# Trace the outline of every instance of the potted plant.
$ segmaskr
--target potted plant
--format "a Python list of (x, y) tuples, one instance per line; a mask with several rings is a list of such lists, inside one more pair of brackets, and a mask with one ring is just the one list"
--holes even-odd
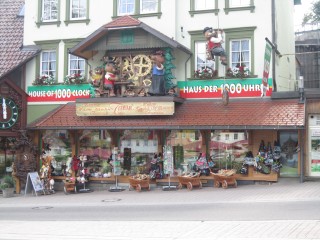
[(3, 196), (4, 198), (13, 197), (14, 189), (14, 182), (13, 177), (9, 175), (5, 175), (1, 182), (0, 187), (1, 191), (2, 189)]

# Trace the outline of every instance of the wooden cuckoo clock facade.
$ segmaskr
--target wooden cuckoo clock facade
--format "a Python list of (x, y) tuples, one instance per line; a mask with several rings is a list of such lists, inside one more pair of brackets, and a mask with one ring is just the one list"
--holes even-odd
[(0, 137), (15, 137), (19, 136), (19, 130), (25, 130), (27, 121), (27, 94), (23, 90), (9, 80), (9, 79), (5, 79), (0, 82)]

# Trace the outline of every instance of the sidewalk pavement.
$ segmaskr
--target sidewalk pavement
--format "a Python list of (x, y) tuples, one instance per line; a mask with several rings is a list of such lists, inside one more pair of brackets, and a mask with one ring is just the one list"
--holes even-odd
[[(305, 239), (320, 240), (320, 220), (293, 220), (259, 221), (255, 220), (249, 221), (201, 221), (85, 221), (29, 221), (8, 221), (0, 218), (0, 239), (34, 240), (41, 239), (51, 240), (55, 239), (100, 240), (173, 240), (221, 240), (300, 240)], [(300, 183), (298, 179), (285, 179), (281, 178), (277, 183), (267, 184), (240, 185), (236, 188), (231, 187), (227, 189), (208, 187), (201, 189), (195, 189), (191, 191), (184, 189), (173, 191), (163, 191), (161, 187), (152, 186), (151, 191), (138, 192), (126, 190), (121, 192), (110, 192), (107, 188), (89, 193), (71, 193), (66, 195), (61, 191), (54, 194), (37, 196), (20, 194), (12, 198), (0, 198), (0, 208), (13, 207), (58, 206), (63, 202), (64, 207), (70, 205), (89, 206), (103, 206), (107, 202), (118, 205), (130, 205), (134, 206), (152, 204), (159, 205), (189, 203), (222, 203), (240, 202), (244, 203), (261, 202), (307, 201), (320, 201), (320, 182), (312, 181)]]
[(129, 191), (128, 185), (119, 186), (126, 190), (119, 192), (113, 192), (107, 191), (114, 185), (109, 185), (89, 193), (72, 193), (66, 194), (62, 191), (57, 191), (53, 194), (47, 195), (41, 195), (35, 196), (30, 193), (26, 194), (17, 194), (12, 198), (0, 198), (0, 207), (9, 207), (13, 206), (18, 207), (29, 206), (43, 204), (54, 206), (60, 205), (61, 201), (66, 206), (70, 205), (75, 206), (75, 204), (82, 206), (84, 205), (97, 206), (105, 201), (115, 201), (119, 205), (133, 205), (176, 204), (187, 203), (192, 204), (209, 203), (244, 202), (242, 203), (259, 202), (299, 201), (307, 201), (320, 200), (320, 181), (307, 181), (302, 183), (296, 178), (280, 178), (278, 182), (274, 183), (258, 183), (246, 185), (240, 185), (236, 188), (230, 187), (226, 189), (210, 187), (204, 187), (201, 189), (194, 188), (191, 192), (184, 187), (180, 190), (168, 191), (164, 191), (162, 187), (153, 185), (150, 191), (142, 190), (143, 192)]

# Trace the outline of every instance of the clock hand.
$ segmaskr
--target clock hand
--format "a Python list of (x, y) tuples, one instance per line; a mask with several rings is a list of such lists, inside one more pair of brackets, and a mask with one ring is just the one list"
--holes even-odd
[(5, 99), (4, 97), (2, 103), (3, 115), (3, 119), (7, 119), (7, 108)]

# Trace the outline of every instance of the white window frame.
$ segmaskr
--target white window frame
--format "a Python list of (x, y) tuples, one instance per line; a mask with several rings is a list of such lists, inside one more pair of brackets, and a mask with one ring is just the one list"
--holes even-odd
[[(118, 0), (117, 2), (118, 16), (129, 15), (133, 15), (135, 12), (135, 6), (136, 8), (135, 0)], [(128, 9), (130, 5), (133, 5), (133, 7), (131, 11), (128, 11)], [(126, 11), (121, 12), (122, 8), (121, 6), (125, 6)]]
[[(243, 66), (243, 64), (250, 69), (251, 63), (251, 39), (247, 38), (243, 38), (239, 39), (234, 39), (230, 40), (230, 58), (229, 62), (232, 69), (237, 68), (240, 66)], [(236, 52), (233, 48), (233, 44), (236, 42), (238, 42), (240, 43), (239, 47), (240, 45), (239, 50), (238, 48)], [(243, 50), (243, 43), (244, 41), (248, 41), (248, 49)], [(239, 57), (236, 61), (233, 57), (233, 53), (234, 54), (237, 53), (239, 54)], [(248, 58), (249, 59), (243, 59), (244, 55), (245, 57), (245, 52), (247, 52)]]
[[(207, 60), (206, 53), (206, 42), (204, 41), (195, 41), (195, 55), (194, 64), (195, 62), (194, 69), (197, 70), (202, 70), (202, 68), (202, 67), (207, 68), (208, 67), (212, 69), (214, 71), (216, 68), (215, 61), (211, 60)], [(199, 63), (200, 60), (198, 59), (204, 59), (203, 63)], [(200, 68), (198, 66), (201, 64), (203, 64), (204, 65)], [(201, 56), (201, 58), (197, 57), (200, 56)]]
[[(80, 75), (84, 76), (85, 72), (85, 61), (84, 59), (74, 55), (70, 54), (68, 54), (68, 75), (75, 74), (80, 74)], [(77, 68), (72, 68), (72, 61), (74, 61), (76, 62), (76, 66), (81, 66)], [(83, 68), (80, 67), (82, 66)]]
[[(75, 20), (86, 19), (87, 17), (87, 0), (70, 0), (70, 20)], [(73, 17), (73, 11), (76, 10), (76, 13), (78, 17)], [(75, 6), (76, 5), (78, 6)]]
[(237, 7), (246, 7), (251, 5), (251, 1), (249, 0), (229, 0), (230, 2), (230, 7), (234, 8)]
[(194, 0), (194, 9), (195, 11), (211, 9), (215, 9), (215, 1), (211, 0)]
[[(41, 16), (42, 22), (50, 22), (57, 21), (58, 19), (58, 9), (59, 3), (58, 5), (58, 0), (42, 0), (42, 11)], [(48, 4), (48, 13), (46, 12), (47, 8), (46, 7), (45, 8), (46, 4)], [(54, 19), (53, 14), (53, 13), (56, 12), (56, 15)], [(55, 5), (56, 9), (55, 12), (53, 9)], [(47, 16), (46, 18), (43, 16)]]
[(230, 137), (228, 133), (226, 134), (225, 135), (225, 139), (227, 142), (230, 138)]
[[(44, 50), (43, 52), (42, 50), (40, 61), (40, 75), (48, 75), (54, 77), (52, 78), (56, 78), (57, 74), (56, 69), (57, 71), (57, 54), (55, 50)], [(46, 53), (50, 56), (48, 56), (48, 60), (43, 60), (43, 56), (45, 52)], [(49, 66), (50, 64), (54, 64), (55, 67), (54, 70), (50, 70)], [(48, 69), (43, 69), (44, 62), (48, 64)], [(55, 56), (55, 60), (51, 59), (51, 55), (54, 54)]]
[(238, 140), (239, 138), (238, 133), (234, 133), (234, 140)]
[(140, 14), (143, 14), (154, 13), (158, 12), (158, 0), (140, 0)]

